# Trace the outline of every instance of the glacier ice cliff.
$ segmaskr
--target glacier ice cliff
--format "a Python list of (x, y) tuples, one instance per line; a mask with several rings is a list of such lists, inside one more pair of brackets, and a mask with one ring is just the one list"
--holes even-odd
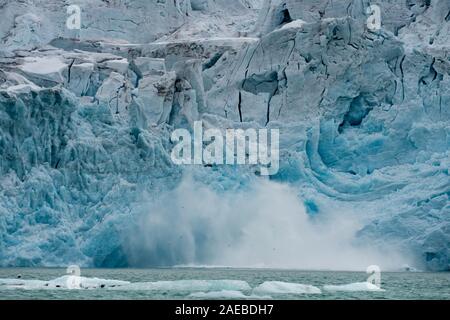
[[(166, 0), (76, 1), (82, 10), (80, 30), (66, 28), (67, 4), (61, 1), (0, 0), (0, 266), (63, 266), (75, 263), (85, 266), (112, 267), (231, 263), (270, 265), (271, 260), (290, 267), (325, 268), (328, 264), (325, 258), (315, 263), (305, 263), (316, 251), (333, 252), (305, 241), (336, 243), (332, 234), (339, 224), (323, 229), (324, 234), (305, 236), (329, 221), (358, 220), (348, 241), (354, 247), (370, 246), (395, 260), (394, 249), (409, 256), (420, 269), (450, 270), (450, 1), (435, 0), (235, 0)], [(250, 166), (177, 166), (172, 163), (170, 134), (174, 128), (192, 129), (193, 121), (202, 120), (206, 128), (280, 128), (280, 171), (267, 182)], [(367, 29), (368, 6), (379, 5), (383, 24), (380, 30)], [(362, 256), (343, 250), (343, 256), (356, 259)], [(311, 223), (311, 229), (299, 228), (296, 236), (296, 225)], [(262, 206), (246, 201), (254, 195)], [(270, 221), (255, 225), (254, 219)], [(294, 261), (284, 258), (302, 255)]]

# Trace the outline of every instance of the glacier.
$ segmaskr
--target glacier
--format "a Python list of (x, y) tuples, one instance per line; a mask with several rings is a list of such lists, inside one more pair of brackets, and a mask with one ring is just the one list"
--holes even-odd
[[(49, 266), (126, 267), (190, 265), (253, 265), (315, 269), (319, 268), (360, 269), (379, 262), (393, 268), (406, 262), (421, 270), (450, 271), (450, 2), (446, 0), (232, 0), (165, 0), (75, 1), (81, 8), (81, 29), (67, 29), (67, 3), (54, 0), (0, 0), (0, 266)], [(171, 160), (171, 132), (178, 128), (193, 129), (193, 122), (201, 120), (206, 128), (271, 128), (280, 130), (280, 171), (269, 179), (259, 176), (255, 166), (176, 166)], [(381, 30), (367, 29), (368, 7), (376, 4), (381, 10)]]

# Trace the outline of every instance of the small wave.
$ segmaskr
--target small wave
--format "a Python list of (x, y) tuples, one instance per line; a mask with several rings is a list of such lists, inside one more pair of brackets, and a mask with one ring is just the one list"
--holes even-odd
[(357, 282), (359, 283), (354, 283), (342, 285), (326, 285), (322, 288), (327, 291), (344, 291), (348, 292), (367, 291), (376, 291), (380, 292), (385, 291), (385, 290), (371, 283), (367, 282)]
[(282, 282), (274, 281), (268, 281), (270, 282), (265, 282), (257, 287), (253, 289), (253, 294), (311, 294), (320, 294), (321, 290), (314, 286), (295, 283)]

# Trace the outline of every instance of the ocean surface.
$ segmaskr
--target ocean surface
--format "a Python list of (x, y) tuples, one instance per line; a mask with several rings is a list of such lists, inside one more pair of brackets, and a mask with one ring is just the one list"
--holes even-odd
[[(394, 273), (386, 272), (381, 274), (381, 287), (367, 285), (368, 274), (361, 272), (301, 271), (291, 270), (243, 269), (215, 268), (178, 268), (156, 269), (81, 269), (81, 278), (68, 276), (65, 269), (49, 268), (45, 269), (33, 268), (0, 268), (0, 299), (169, 299), (320, 299), (450, 299), (450, 273), (398, 272)], [(72, 281), (77, 278), (76, 289), (69, 289), (68, 281)]]

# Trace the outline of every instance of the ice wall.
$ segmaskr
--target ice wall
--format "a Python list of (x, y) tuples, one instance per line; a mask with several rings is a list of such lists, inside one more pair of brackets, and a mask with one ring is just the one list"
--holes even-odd
[[(170, 161), (170, 132), (177, 127), (191, 129), (193, 121), (203, 120), (205, 127), (232, 128), (276, 128), (281, 130), (281, 171), (270, 179), (293, 190), (309, 216), (305, 223), (321, 224), (332, 219), (357, 219), (359, 227), (352, 230), (352, 247), (370, 247), (382, 252), (396, 250), (413, 257), (419, 267), (434, 270), (449, 270), (450, 175), (450, 92), (449, 25), (450, 5), (447, 1), (283, 0), (251, 1), (194, 0), (166, 1), (78, 1), (82, 11), (81, 30), (66, 29), (67, 4), (59, 1), (2, 1), (0, 8), (0, 266), (65, 265), (71, 263), (103, 267), (133, 266), (138, 263), (147, 265), (215, 263), (211, 253), (226, 242), (214, 237), (214, 207), (204, 216), (173, 207), (166, 220), (156, 205), (177, 189), (186, 173), (224, 197), (247, 192), (261, 180), (253, 167), (178, 167)], [(240, 243), (257, 246), (254, 240), (246, 243), (245, 228), (253, 217), (246, 215), (248, 220), (237, 223), (225, 235), (236, 240), (232, 245), (238, 251)], [(381, 8), (382, 30), (367, 29), (368, 6), (377, 5)], [(161, 228), (137, 229), (143, 217)], [(191, 238), (188, 252), (179, 249), (188, 242), (179, 241), (180, 233)], [(253, 232), (273, 232), (269, 224)], [(266, 260), (262, 249), (253, 261)], [(183, 220), (189, 228), (170, 227)], [(306, 252), (298, 243), (299, 255)], [(139, 231), (143, 237), (129, 237)], [(274, 255), (280, 261), (283, 265), (283, 255)], [(292, 209), (285, 219), (288, 224)], [(223, 204), (232, 207), (232, 200)]]

